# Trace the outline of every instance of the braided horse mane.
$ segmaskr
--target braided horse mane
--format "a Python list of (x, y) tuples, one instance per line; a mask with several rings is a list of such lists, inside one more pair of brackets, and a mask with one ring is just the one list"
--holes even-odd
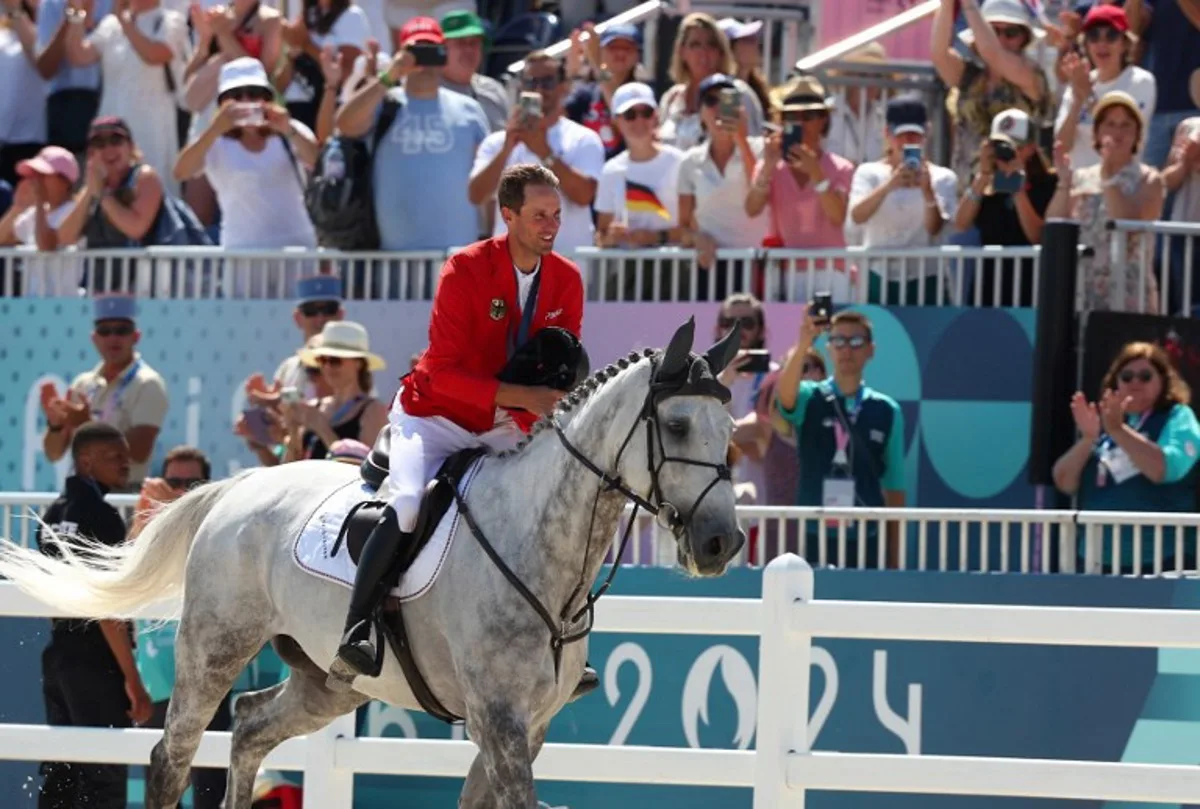
[(521, 452), (541, 433), (552, 426), (556, 417), (573, 411), (587, 401), (593, 394), (621, 372), (644, 360), (661, 353), (660, 349), (647, 348), (641, 351), (635, 351), (598, 370), (581, 382), (560, 400), (553, 413), (540, 418), (535, 422), (530, 431), (515, 447), (498, 455), (498, 457), (509, 457)]

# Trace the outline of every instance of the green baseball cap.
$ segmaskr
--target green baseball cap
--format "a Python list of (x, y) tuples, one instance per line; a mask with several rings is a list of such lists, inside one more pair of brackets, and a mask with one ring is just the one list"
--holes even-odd
[(484, 37), (486, 33), (481, 21), (477, 14), (468, 10), (459, 10), (450, 12), (442, 18), (441, 23), (445, 39), (453, 39), (479, 36)]

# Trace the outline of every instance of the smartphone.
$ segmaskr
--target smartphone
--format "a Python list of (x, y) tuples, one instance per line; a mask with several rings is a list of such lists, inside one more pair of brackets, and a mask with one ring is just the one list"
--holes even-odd
[(1013, 145), (1005, 141), (991, 141), (993, 155), (996, 161), (1001, 162), (1009, 162), (1016, 159), (1016, 151)]
[(803, 129), (800, 123), (794, 122), (790, 122), (784, 124), (784, 130), (781, 144), (782, 154), (785, 161), (792, 147), (801, 143), (803, 136)]
[(427, 42), (419, 42), (408, 46), (414, 57), (415, 64), (424, 67), (440, 67), (447, 65), (447, 53), (445, 45)]
[(923, 151), (921, 145), (905, 145), (903, 148), (903, 165), (913, 171), (919, 171), (923, 161)]
[(751, 349), (746, 352), (748, 356), (746, 363), (740, 367), (740, 371), (746, 373), (767, 373), (770, 369), (770, 354), (768, 350), (764, 349)]
[(302, 396), (299, 390), (295, 387), (289, 387), (281, 388), (280, 395), (280, 399), (283, 404), (293, 404), (298, 402), (301, 400)]
[(519, 99), (519, 107), (522, 119), (529, 123), (540, 119), (543, 115), (542, 98), (540, 94), (536, 92), (521, 92)]
[(266, 411), (260, 407), (243, 408), (242, 413), (246, 423), (248, 436), (255, 443), (267, 446), (271, 446), (275, 443), (270, 433), (271, 422), (267, 418)]
[(810, 311), (816, 320), (823, 322), (828, 322), (832, 315), (832, 293), (828, 292), (816, 292), (810, 307)]
[(238, 102), (236, 109), (236, 119), (239, 126), (250, 127), (260, 127), (266, 125), (265, 115), (262, 104), (257, 102)]
[(993, 190), (995, 194), (1012, 194), (1020, 191), (1024, 184), (1025, 176), (1023, 172), (1016, 172), (1008, 173), (998, 172), (994, 175), (993, 182)]
[(725, 87), (719, 91), (718, 114), (719, 118), (727, 122), (736, 123), (739, 119), (742, 103), (741, 92), (736, 88)]

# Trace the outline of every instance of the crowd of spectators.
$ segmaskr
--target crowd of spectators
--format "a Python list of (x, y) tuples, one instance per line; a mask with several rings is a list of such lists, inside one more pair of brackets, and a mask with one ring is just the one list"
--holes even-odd
[[(1155, 278), (1133, 266), (1145, 256), (1136, 238), (1128, 240), (1128, 260), (1110, 256), (1106, 218), (1194, 220), (1200, 150), (1197, 117), (1200, 22), (1180, 0), (1075, 6), (1052, 19), (1021, 0), (944, 0), (934, 19), (929, 57), (949, 93), (945, 111), (932, 109), (927, 95), (885, 96), (877, 85), (849, 82), (837, 97), (814, 75), (794, 74), (773, 88), (762, 71), (764, 24), (692, 13), (680, 20), (669, 60), (670, 86), (655, 88), (638, 26), (580, 27), (563, 59), (534, 51), (509, 89), (482, 73), (488, 30), (473, 9), (443, 5), (440, 20), (421, 12), (385, 15), (381, 3), (316, 0), (285, 13), (251, 0), (233, 0), (229, 6), (125, 0), (9, 0), (0, 32), (0, 73), (6, 80), (0, 116), (0, 243), (43, 250), (211, 242), (230, 248), (306, 248), (333, 243), (304, 196), (313, 178), (336, 170), (321, 151), (339, 139), (378, 140), (370, 159), (370, 193), (380, 249), (392, 251), (445, 251), (504, 230), (493, 201), (499, 171), (515, 162), (541, 162), (558, 174), (565, 199), (559, 249), (695, 247), (701, 276), (715, 270), (717, 299), (737, 287), (715, 254), (721, 248), (823, 249), (1036, 244), (1049, 207), (1083, 218), (1085, 243), (1098, 249), (1089, 269), (1089, 307), (1130, 308), (1133, 285), (1156, 298)], [(815, 285), (846, 301), (859, 273), (869, 273), (867, 300), (945, 300), (944, 265), (893, 261), (826, 262)], [(997, 305), (1030, 303), (1032, 265), (1011, 260), (967, 275)], [(62, 294), (83, 280), (84, 264), (30, 260), (23, 266), (24, 294)], [(887, 50), (874, 42), (847, 56), (839, 72), (887, 64)], [(933, 126), (948, 115), (949, 161), (940, 166), (931, 147)]]

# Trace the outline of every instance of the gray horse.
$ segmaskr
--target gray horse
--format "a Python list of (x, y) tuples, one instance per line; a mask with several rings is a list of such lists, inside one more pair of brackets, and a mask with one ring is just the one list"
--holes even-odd
[[(82, 554), (60, 541), (60, 561), (6, 542), (0, 544), (0, 573), (32, 596), (74, 615), (117, 619), (134, 617), (148, 605), (183, 596), (176, 648), (176, 679), (162, 739), (152, 751), (146, 794), (146, 809), (174, 807), (185, 789), (189, 765), (211, 716), (239, 673), (270, 640), (293, 669), (285, 682), (236, 700), (227, 796), (228, 809), (250, 809), (253, 780), (266, 754), (288, 738), (314, 732), (372, 698), (413, 710), (420, 707), (394, 656), (388, 654), (379, 678), (358, 678), (351, 692), (332, 692), (324, 684), (339, 641), (349, 590), (304, 573), (291, 559), (291, 544), (317, 503), (359, 474), (345, 464), (312, 461), (254, 470), (196, 489), (161, 511), (135, 543), (108, 549), (71, 538)], [(627, 498), (651, 507), (676, 536), (679, 565), (691, 575), (719, 576), (743, 544), (726, 460), (732, 429), (727, 390), (714, 379), (738, 348), (737, 328), (703, 357), (691, 353), (693, 322), (680, 328), (665, 351), (633, 354), (589, 377), (513, 451), (484, 458), (465, 499), (477, 527), (532, 596), (553, 616), (581, 613), (615, 535)], [(532, 767), (553, 716), (569, 701), (583, 671), (587, 641), (556, 647), (548, 624), (473, 538), (461, 531), (437, 580), (427, 593), (404, 607), (405, 624), (420, 672), (441, 705), (462, 718), (478, 750), (460, 798), (461, 808), (535, 809)], [(586, 630), (586, 619), (579, 619), (564, 632)]]

